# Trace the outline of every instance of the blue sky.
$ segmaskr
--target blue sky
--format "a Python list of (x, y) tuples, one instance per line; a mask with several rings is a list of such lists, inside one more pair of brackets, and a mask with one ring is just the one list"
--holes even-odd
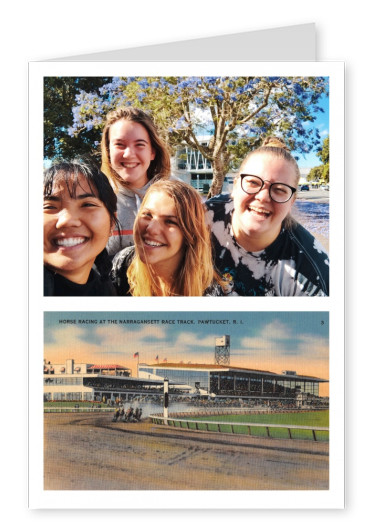
[[(323, 109), (325, 113), (320, 113), (316, 114), (316, 120), (313, 125), (318, 128), (321, 139), (321, 143), (329, 134), (329, 97), (323, 95), (320, 100), (319, 104)], [(300, 168), (311, 168), (316, 166), (321, 165), (321, 161), (317, 156), (315, 152), (303, 155), (299, 153), (291, 152), (294, 156), (298, 155), (299, 157), (298, 164)], [(310, 128), (312, 126), (312, 122), (306, 125)]]
[[(322, 108), (324, 112), (314, 113), (313, 114), (315, 117), (315, 121), (304, 124), (306, 129), (310, 129), (314, 127), (318, 129), (320, 136), (321, 143), (329, 134), (329, 96), (322, 95), (320, 99), (318, 105)], [(303, 154), (297, 151), (292, 152), (293, 156), (299, 157), (298, 161), (298, 166), (301, 168), (311, 168), (322, 164), (320, 160), (317, 156), (315, 149), (309, 153)], [(208, 132), (203, 131), (203, 134), (208, 134)]]
[[(284, 370), (295, 370), (300, 374), (328, 378), (329, 344), (329, 313), (322, 312), (155, 312), (45, 312), (45, 350), (44, 357), (53, 363), (62, 362), (72, 357), (77, 362), (108, 364), (115, 363), (131, 368), (135, 372), (137, 360), (132, 357), (135, 352), (139, 352), (139, 362), (154, 364), (158, 355), (160, 363), (166, 358), (168, 362), (214, 363), (215, 338), (226, 334), (231, 336), (231, 365), (280, 372)], [(126, 323), (127, 320), (156, 321), (151, 323)], [(82, 323), (78, 321), (95, 320), (94, 324)], [(61, 322), (68, 319), (75, 322), (70, 324)]]

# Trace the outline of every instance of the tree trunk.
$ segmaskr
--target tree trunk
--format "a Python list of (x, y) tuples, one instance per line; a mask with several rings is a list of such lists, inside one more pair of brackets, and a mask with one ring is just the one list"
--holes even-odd
[(207, 196), (208, 199), (221, 193), (224, 181), (228, 168), (228, 158), (225, 153), (219, 153), (213, 160), (212, 164), (213, 172), (213, 177), (211, 186)]

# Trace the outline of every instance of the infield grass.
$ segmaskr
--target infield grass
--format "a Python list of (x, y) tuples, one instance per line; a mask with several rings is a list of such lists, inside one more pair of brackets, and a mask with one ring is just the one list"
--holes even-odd
[[(249, 430), (248, 426), (233, 426), (221, 423), (265, 424), (265, 428), (260, 426), (251, 426), (251, 435), (256, 436), (267, 436), (267, 431), (266, 426), (269, 426), (269, 433), (272, 438), (289, 438), (289, 431), (285, 428), (272, 427), (273, 424), (301, 426), (324, 427), (329, 427), (329, 410), (322, 411), (307, 411), (287, 413), (259, 414), (214, 415), (194, 417), (180, 421), (180, 426), (192, 429), (204, 430), (225, 433), (249, 434)], [(311, 430), (304, 430), (297, 428), (291, 428), (291, 438), (298, 439), (313, 440), (313, 435)], [(329, 441), (329, 432), (316, 431), (316, 437), (318, 441)], [(215, 422), (215, 424), (207, 424), (206, 421)]]

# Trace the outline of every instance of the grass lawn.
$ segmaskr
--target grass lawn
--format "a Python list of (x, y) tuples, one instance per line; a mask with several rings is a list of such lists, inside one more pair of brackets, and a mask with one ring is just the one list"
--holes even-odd
[[(321, 427), (329, 427), (329, 410), (323, 411), (307, 411), (288, 413), (262, 414), (216, 415), (186, 419), (180, 423), (182, 427), (196, 428), (196, 421), (198, 430), (206, 430), (205, 421), (212, 421), (220, 424), (208, 425), (208, 431), (220, 431), (223, 433), (231, 433), (232, 429), (231, 425), (221, 424), (221, 421), (225, 423), (241, 423), (245, 424), (252, 423), (271, 425), (276, 424), (285, 425)], [(313, 436), (312, 431), (308, 430), (299, 430), (297, 427), (290, 430), (292, 438), (312, 440)], [(277, 428), (269, 427), (270, 437), (281, 438), (289, 438), (289, 434), (286, 428)], [(251, 435), (258, 436), (267, 436), (267, 432), (266, 427), (251, 427)], [(233, 433), (242, 434), (249, 434), (248, 426), (233, 426)], [(329, 432), (316, 432), (316, 438), (320, 441), (329, 441)]]

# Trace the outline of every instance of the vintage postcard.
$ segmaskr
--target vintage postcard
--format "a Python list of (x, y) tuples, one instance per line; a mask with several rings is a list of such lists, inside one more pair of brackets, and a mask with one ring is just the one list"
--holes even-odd
[[(30, 237), (34, 250), (30, 258), (30, 336), (29, 359), (30, 411), (30, 506), (42, 508), (142, 508), (337, 508), (343, 506), (344, 225), (343, 110), (343, 65), (338, 63), (45, 63), (30, 64)], [(146, 503), (142, 491), (154, 491)], [(40, 181), (44, 173), (43, 198)]]
[(309, 490), (329, 490), (329, 312), (178, 312), (45, 312), (45, 340), (43, 374), (44, 428), (44, 489), (49, 490)]

